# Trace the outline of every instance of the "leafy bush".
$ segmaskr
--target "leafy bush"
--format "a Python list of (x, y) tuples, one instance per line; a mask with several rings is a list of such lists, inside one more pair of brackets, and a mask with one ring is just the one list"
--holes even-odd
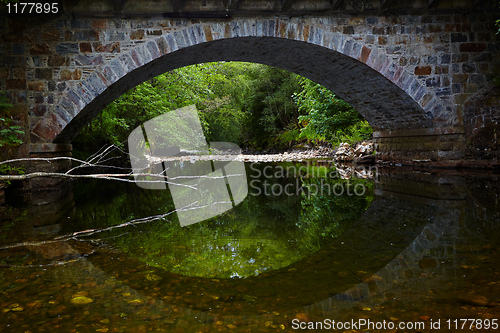
[(337, 144), (341, 142), (354, 142), (369, 139), (373, 131), (365, 119), (352, 107), (329, 90), (322, 86), (310, 80), (304, 78), (300, 83), (302, 87), (302, 91), (294, 95), (295, 100), (301, 114), (298, 118), (303, 127), (301, 130), (301, 137), (310, 140), (326, 140), (332, 143)]
[(16, 146), (22, 144), (23, 142), (19, 137), (24, 134), (21, 126), (16, 125), (12, 125), (13, 120), (9, 115), (9, 108), (12, 107), (6, 94), (0, 92), (0, 147), (11, 146)]

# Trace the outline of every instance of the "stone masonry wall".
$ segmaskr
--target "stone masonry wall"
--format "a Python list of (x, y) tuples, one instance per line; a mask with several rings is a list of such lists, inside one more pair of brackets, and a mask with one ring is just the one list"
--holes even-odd
[(465, 135), (467, 144), (465, 148), (465, 156), (469, 158), (475, 159), (498, 160), (500, 156), (500, 128), (499, 124), (500, 120), (500, 86), (496, 85), (492, 85), (485, 88), (468, 100), (465, 105), (464, 120), (465, 124)]
[[(138, 69), (161, 57), (200, 43), (248, 36), (275, 37), (307, 42), (332, 50), (355, 60), (353, 69), (375, 70), (387, 79), (388, 93), (375, 97), (371, 87), (365, 88), (364, 76), (360, 75), (348, 88), (357, 89), (353, 104), (362, 105), (363, 98), (372, 103), (361, 112), (379, 132), (378, 148), (384, 159), (456, 159), (460, 157), (457, 151), (463, 148), (463, 105), (468, 98), (486, 85), (500, 70), (500, 43), (494, 24), (497, 14), (477, 12), (465, 15), (443, 14), (376, 16), (297, 18), (241, 18), (225, 21), (152, 18), (148, 19), (109, 19), (64, 17), (35, 26), (30, 26), (30, 22), (0, 16), (0, 90), (7, 92), (13, 104), (12, 117), (25, 128), (27, 135), (23, 138), (26, 143), (50, 142), (83, 110), (104, 91), (115, 90), (115, 94), (123, 93), (130, 84), (125, 82), (139, 72), (141, 77), (133, 77), (133, 82), (142, 82), (155, 72), (152, 68), (150, 73)], [(295, 72), (317, 73), (318, 80), (340, 85), (345, 78), (332, 76), (326, 69), (334, 65), (335, 59), (311, 63), (305, 60), (302, 67)], [(454, 133), (436, 141), (423, 135), (407, 136), (404, 131), (399, 134), (393, 131), (388, 136), (387, 131), (412, 128), (429, 129), (429, 134)], [(254, 52), (249, 59), (260, 60), (261, 54)], [(107, 101), (91, 106), (102, 110)], [(322, 72), (328, 72), (329, 77), (321, 77)], [(349, 102), (349, 93), (342, 96)], [(285, 55), (275, 55), (281, 59), (286, 59)]]

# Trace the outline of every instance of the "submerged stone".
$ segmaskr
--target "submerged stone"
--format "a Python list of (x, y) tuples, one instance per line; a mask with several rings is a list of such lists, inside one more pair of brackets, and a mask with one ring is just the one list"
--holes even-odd
[(89, 298), (90, 297), (80, 296), (76, 296), (71, 299), (71, 303), (74, 304), (79, 305), (88, 304), (93, 302), (93, 299)]

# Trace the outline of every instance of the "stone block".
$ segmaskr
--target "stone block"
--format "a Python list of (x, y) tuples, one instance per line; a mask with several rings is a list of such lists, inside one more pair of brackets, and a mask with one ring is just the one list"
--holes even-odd
[(161, 53), (156, 42), (154, 41), (149, 41), (148, 43), (147, 41), (146, 47), (148, 51), (152, 58), (153, 59), (155, 59), (161, 56)]
[(47, 109), (45, 105), (35, 105), (30, 108), (30, 115), (40, 117), (44, 115), (47, 111)]
[(107, 83), (105, 77), (101, 74), (99, 72), (95, 71), (87, 80), (87, 84), (98, 94), (102, 93), (107, 87)]
[(371, 51), (372, 50), (365, 46), (363, 46), (361, 52), (361, 53), (358, 59), (359, 60), (364, 63), (366, 63), (371, 52)]
[(432, 72), (432, 67), (430, 66), (417, 66), (414, 71), (415, 75), (430, 75)]
[(75, 41), (95, 41), (99, 40), (99, 34), (96, 30), (90, 29), (88, 30), (84, 30), (76, 31), (73, 37)]
[(469, 75), (467, 74), (453, 74), (452, 79), (452, 83), (464, 83), (468, 81)]
[(120, 60), (117, 58), (110, 63), (110, 66), (115, 74), (117, 75), (118, 79), (122, 77), (126, 74), (126, 70), (125, 69), (122, 65)]
[(49, 45), (44, 43), (42, 44), (33, 44), (30, 48), (29, 53), (32, 55), (40, 55), (51, 54), (52, 52), (52, 51)]
[(91, 89), (85, 81), (79, 83), (79, 84), (75, 89), (77, 94), (82, 98), (85, 103), (85, 104), (89, 104), (96, 96), (97, 98), (97, 93), (92, 89)]
[(117, 81), (118, 80), (118, 76), (117, 75), (108, 64), (102, 68), (102, 72), (104, 76), (109, 83), (113, 83)]
[(35, 71), (35, 77), (36, 79), (51, 80), (52, 78), (52, 69), (50, 68), (37, 68)]
[[(75, 106), (76, 104), (77, 109), (82, 110), (85, 105), (85, 103), (79, 95), (72, 90), (71, 90), (67, 92), (66, 97), (69, 101), (71, 101)], [(60, 103), (62, 103), (63, 99)]]
[[(180, 49), (187, 47), (187, 44), (185, 40), (182, 32), (179, 32), (177, 31), (173, 33), (173, 35), (175, 42), (177, 48)], [(228, 24), (227, 27), (230, 27)], [(168, 38), (167, 36), (167, 40), (169, 40)], [(229, 35), (229, 32), (228, 33)]]
[(37, 123), (33, 129), (33, 133), (42, 139), (49, 141), (55, 138), (58, 133), (60, 133), (63, 127), (68, 123), (66, 122), (54, 113), (46, 114), (42, 120)]
[(437, 154), (438, 160), (442, 161), (443, 160), (458, 160), (462, 159), (462, 157), (463, 153), (460, 151), (438, 151)]
[(52, 67), (63, 66), (68, 66), (69, 64), (69, 60), (68, 58), (57, 54), (53, 54), (48, 57), (48, 61), (47, 62), (48, 66)]
[(482, 52), (486, 50), (487, 46), (487, 44), (483, 43), (464, 43), (460, 45), (460, 52)]
[(74, 54), (79, 53), (79, 44), (77, 43), (63, 43), (56, 45), (56, 51), (59, 55)]
[(147, 46), (143, 44), (138, 46), (134, 49), (136, 51), (138, 55), (138, 60), (139, 58), (142, 63), (141, 64), (149, 63), (152, 59), (152, 57), (148, 50)]
[(115, 42), (113, 43), (104, 44), (100, 43), (93, 43), (92, 45), (95, 51), (95, 52), (110, 53), (119, 53), (120, 51), (120, 42)]
[(109, 21), (102, 19), (96, 19), (92, 20), (91, 26), (93, 29), (100, 30), (105, 30), (107, 27), (107, 22)]
[(40, 81), (29, 81), (28, 84), (28, 90), (35, 91), (44, 91), (45, 87), (44, 82)]
[(61, 80), (78, 80), (82, 77), (82, 73), (81, 69), (69, 70), (71, 69), (64, 69), (60, 71), (59, 75)]
[(96, 55), (98, 56), (87, 54), (79, 54), (74, 58), (75, 60), (75, 64), (78, 66), (94, 66), (103, 65), (104, 63), (104, 59), (102, 55)]
[(133, 59), (130, 54), (124, 54), (120, 55), (118, 59), (119, 59), (121, 66), (125, 69), (126, 73), (130, 72), (135, 69), (139, 66)]
[(162, 30), (147, 30), (146, 33), (149, 36), (161, 36), (162, 34)]
[(455, 43), (460, 42), (458, 43), (467, 42), (468, 40), (468, 35), (465, 33), (451, 33), (451, 42), (453, 43)]
[(91, 43), (87, 42), (83, 43), (80, 43), (80, 52), (83, 53), (91, 53), (93, 51)]
[(205, 25), (204, 27), (203, 25), (203, 30), (206, 37), (207, 42), (208, 41), (212, 41), (213, 40), (212, 31), (210, 27), (210, 26)]
[(5, 82), (5, 87), (8, 89), (26, 89), (26, 80), (24, 79), (7, 79)]
[(130, 34), (130, 39), (133, 40), (140, 40), (144, 38), (145, 36), (145, 30), (141, 29), (133, 31)]

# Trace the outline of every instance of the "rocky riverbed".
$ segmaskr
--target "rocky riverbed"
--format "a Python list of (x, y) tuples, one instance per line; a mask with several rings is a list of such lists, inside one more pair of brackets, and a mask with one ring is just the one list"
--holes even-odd
[(147, 156), (148, 160), (153, 163), (157, 163), (161, 161), (190, 161), (192, 162), (200, 160), (238, 161), (247, 162), (300, 162), (311, 159), (323, 159), (333, 161), (347, 162), (369, 160), (374, 162), (374, 158), (367, 159), (366, 157), (374, 157), (373, 152), (373, 144), (370, 142), (357, 143), (353, 148), (346, 143), (342, 143), (337, 150), (326, 146), (321, 146), (310, 148), (293, 149), (287, 152), (277, 153), (260, 153), (233, 151), (215, 151), (209, 155), (201, 155), (187, 154), (184, 156), (176, 156), (159, 158), (154, 156)]

